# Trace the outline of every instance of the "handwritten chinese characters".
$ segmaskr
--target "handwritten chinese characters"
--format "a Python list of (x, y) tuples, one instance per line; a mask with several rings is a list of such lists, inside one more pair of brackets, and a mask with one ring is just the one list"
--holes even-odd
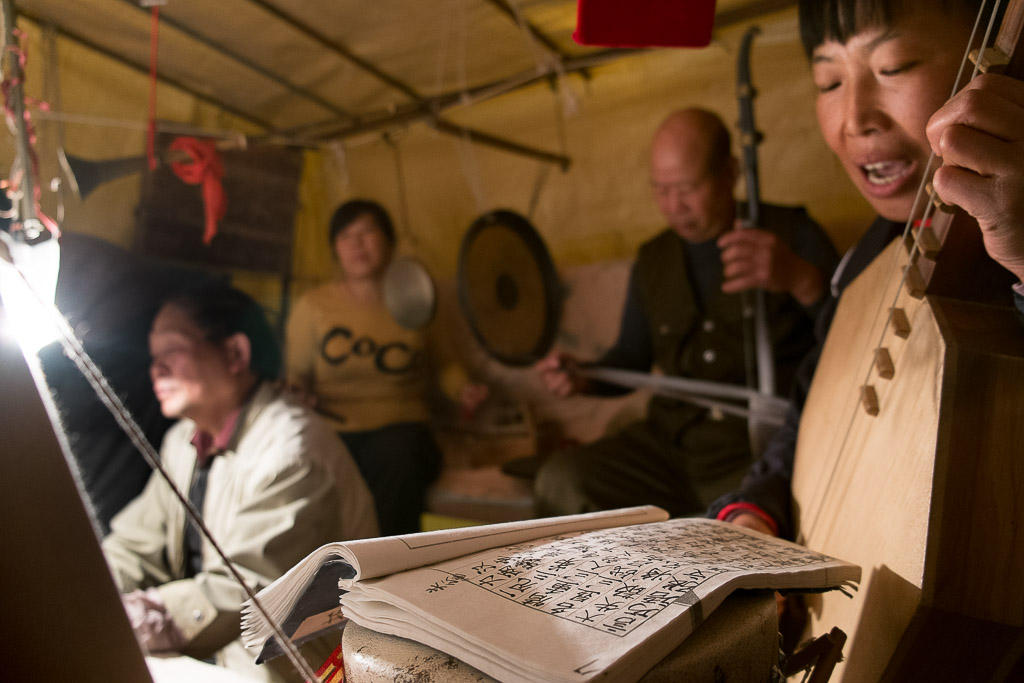
[(463, 581), (520, 605), (614, 635), (624, 636), (673, 605), (681, 611), (699, 603), (699, 587), (716, 577), (735, 572), (768, 571), (800, 567), (826, 562), (831, 559), (791, 544), (756, 537), (725, 524), (708, 525), (706, 520), (680, 519), (665, 522), (553, 537), (468, 556), (464, 564), (452, 563), (437, 572), (442, 576), (423, 587), (426, 593), (440, 594)]

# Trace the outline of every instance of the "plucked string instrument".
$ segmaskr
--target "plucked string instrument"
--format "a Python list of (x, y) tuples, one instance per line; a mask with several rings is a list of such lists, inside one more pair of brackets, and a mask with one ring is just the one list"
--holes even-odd
[[(1003, 680), (1024, 651), (1024, 548), (1015, 535), (1024, 525), (1024, 500), (1017, 486), (1024, 481), (1024, 330), (1012, 305), (1009, 274), (986, 255), (977, 223), (961, 210), (943, 206), (924, 186), (902, 239), (897, 239), (844, 290), (803, 411), (792, 486), (801, 541), (810, 547), (862, 565), (864, 579), (856, 596), (826, 595), (811, 601), (811, 632), (838, 626), (851, 636), (838, 671), (844, 681)], [(1020, 31), (1024, 16), (1021, 0), (1009, 3), (995, 44), (973, 52), (972, 60), (982, 68), (997, 68), (1021, 78)]]

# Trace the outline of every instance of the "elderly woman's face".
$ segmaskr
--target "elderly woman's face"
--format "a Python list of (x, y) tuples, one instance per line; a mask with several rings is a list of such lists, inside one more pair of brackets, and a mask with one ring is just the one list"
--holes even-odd
[(338, 233), (334, 242), (335, 254), (346, 279), (362, 279), (378, 277), (388, 265), (391, 255), (391, 246), (384, 232), (372, 217), (364, 214), (360, 216)]

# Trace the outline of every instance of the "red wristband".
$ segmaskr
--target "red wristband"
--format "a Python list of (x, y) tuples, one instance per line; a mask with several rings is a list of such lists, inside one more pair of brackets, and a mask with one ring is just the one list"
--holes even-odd
[(755, 515), (767, 524), (774, 535), (778, 536), (778, 525), (774, 518), (758, 506), (754, 504), (746, 502), (737, 502), (726, 506), (717, 514), (717, 520), (730, 522), (732, 518), (741, 513), (749, 513)]

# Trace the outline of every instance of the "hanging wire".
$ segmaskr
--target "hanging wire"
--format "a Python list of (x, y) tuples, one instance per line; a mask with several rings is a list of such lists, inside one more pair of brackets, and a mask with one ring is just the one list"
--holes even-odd
[(455, 0), (447, 4), (446, 19), (444, 22), (442, 31), (438, 37), (439, 55), (435, 79), (435, 92), (444, 92), (445, 73), (447, 66), (447, 59), (451, 41), (452, 25), (454, 24), (453, 15), (457, 9), (455, 2), (459, 0)]
[(554, 73), (560, 84), (566, 74), (564, 65), (560, 56), (546, 49), (541, 45), (531, 30), (528, 22), (517, 0), (508, 0), (508, 5), (512, 10), (523, 38), (534, 58), (538, 74)]
[(559, 95), (562, 106), (562, 116), (567, 117), (577, 115), (579, 108), (579, 102), (574, 92), (567, 85), (566, 72), (562, 59), (544, 48), (533, 34), (517, 0), (508, 0), (508, 5), (511, 9), (515, 17), (517, 25), (529, 50), (532, 54), (536, 65), (538, 74), (553, 74), (554, 81), (552, 86)]
[(460, 21), (457, 22), (457, 37), (458, 41), (457, 52), (458, 56), (456, 77), (458, 90), (461, 92), (466, 92), (468, 87), (468, 60), (467, 56), (468, 48), (468, 21), (466, 8), (468, 0), (461, 0), (459, 7)]
[[(62, 108), (61, 87), (57, 38), (58, 34), (52, 25), (47, 24), (43, 30), (43, 51), (46, 57), (46, 65), (43, 72), (43, 99), (51, 104), (53, 108), (58, 110)], [(56, 196), (57, 206), (55, 214), (55, 220), (58, 226), (63, 227), (65, 212), (65, 186), (59, 174), (50, 180), (50, 190), (54, 192)], [(62, 121), (52, 119), (57, 148), (63, 150), (66, 146), (66, 131)]]
[(350, 176), (347, 161), (347, 156), (345, 147), (339, 139), (330, 143), (326, 147), (327, 151), (337, 167), (341, 188), (343, 190), (348, 188), (350, 184)]
[(402, 231), (405, 236), (413, 247), (418, 246), (418, 241), (411, 228), (407, 189), (406, 184), (402, 156), (398, 142), (390, 133), (384, 135), (384, 140), (391, 149), (394, 157), (402, 222)]
[[(44, 110), (32, 109), (35, 117), (43, 121), (51, 121), (97, 127), (119, 128), (127, 130), (146, 131), (149, 125), (143, 121), (85, 115), (55, 110)], [(240, 131), (225, 129), (206, 129), (186, 124), (159, 120), (156, 124), (156, 132), (177, 135), (210, 138), (217, 138), (234, 141), (238, 149), (248, 148), (248, 136)], [(287, 137), (275, 134), (273, 140), (278, 144), (307, 148), (318, 148), (324, 146), (299, 138)]]
[(455, 142), (463, 172), (479, 213), (483, 213), (488, 205), (480, 175), (474, 146), (468, 132), (464, 130)]
[[(58, 111), (62, 109), (62, 103), (58, 45), (57, 40), (58, 36), (57, 32), (52, 25), (47, 24), (43, 29), (43, 51), (46, 57), (43, 75), (43, 99), (51, 104), (51, 111)], [(41, 119), (54, 120), (55, 137), (58, 145), (62, 147), (66, 144), (66, 132), (62, 121), (50, 116), (48, 112), (40, 112), (36, 115)]]
[[(15, 140), (16, 154), (11, 170), (1, 186), (5, 189), (14, 206), (20, 207), (15, 215), (21, 222), (20, 228), (33, 238), (48, 229), (55, 237), (60, 232), (56, 222), (42, 211), (38, 158), (36, 150), (37, 136), (35, 122), (27, 104), (32, 103), (41, 110), (49, 109), (49, 102), (25, 96), (24, 92), (25, 70), (28, 60), (27, 39), (24, 33), (6, 21), (3, 25), (5, 47), (0, 57), (4, 65), (4, 77), (0, 87), (2, 92), (5, 121)], [(5, 8), (4, 13), (7, 20), (11, 19), (6, 13), (11, 10)], [(9, 0), (4, 0), (5, 4), (10, 5)]]
[[(486, 204), (471, 139), (468, 132), (463, 130), (460, 136), (455, 142), (457, 151), (462, 168), (472, 195), (479, 211), (483, 211)], [(453, 14), (456, 10), (459, 16), (458, 20), (453, 22), (456, 26), (456, 86), (459, 91), (465, 93), (468, 86), (467, 48), (468, 36), (467, 0), (457, 0)]]
[(149, 170), (154, 172), (159, 164), (156, 153), (156, 122), (159, 44), (159, 8), (162, 2), (144, 0), (143, 5), (151, 5), (150, 55), (149, 64), (149, 82), (146, 142), (146, 152)]
[[(563, 156), (568, 157), (568, 143), (565, 117), (564, 98), (560, 101), (559, 95), (565, 90), (564, 83), (553, 83), (551, 85), (553, 92), (553, 116), (559, 151)], [(538, 172), (531, 195), (527, 216), (532, 220), (539, 202), (541, 194), (549, 176), (550, 164), (542, 163), (539, 167)]]
[(534, 218), (541, 194), (548, 178), (551, 166), (545, 162), (538, 165), (538, 172), (531, 195), (527, 216), (532, 222)]
[[(487, 204), (479, 172), (475, 151), (470, 134), (467, 130), (462, 130), (455, 143), (461, 166), (478, 211), (481, 213), (486, 210)], [(466, 10), (467, 0), (460, 0), (458, 7), (461, 20), (457, 22), (458, 53), (457, 70), (457, 86), (460, 92), (466, 93), (468, 85), (467, 61), (467, 50), (468, 22)]]
[(569, 90), (565, 87), (565, 83), (559, 81), (551, 85), (555, 92), (556, 96), (554, 99), (554, 118), (556, 134), (559, 148), (562, 155), (568, 157), (568, 146), (566, 126), (566, 113), (565, 96), (557, 97)]
[(538, 73), (546, 73), (551, 69), (559, 69), (560, 61), (552, 58), (551, 54), (540, 45), (530, 30), (528, 23), (516, 0), (508, 0), (507, 4), (513, 13), (524, 42), (531, 53), (536, 64)]

